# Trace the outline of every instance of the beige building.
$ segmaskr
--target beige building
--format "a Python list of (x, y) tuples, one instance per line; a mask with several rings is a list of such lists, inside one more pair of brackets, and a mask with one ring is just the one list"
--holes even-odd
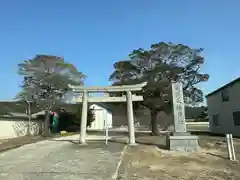
[(232, 136), (240, 136), (240, 78), (238, 78), (233, 81), (227, 84), (211, 93), (206, 96), (207, 100), (208, 109), (209, 121), (209, 128), (210, 132), (223, 134), (230, 133), (234, 135)]

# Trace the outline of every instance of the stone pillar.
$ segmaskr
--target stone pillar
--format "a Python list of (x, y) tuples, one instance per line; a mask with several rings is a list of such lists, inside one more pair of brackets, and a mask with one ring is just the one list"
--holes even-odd
[(180, 83), (173, 83), (172, 86), (172, 96), (173, 106), (174, 124), (174, 133), (177, 134), (181, 134), (186, 133), (186, 128), (185, 113), (184, 100), (183, 95), (182, 84)]
[(128, 124), (129, 140), (129, 144), (131, 145), (135, 145), (135, 136), (134, 121), (133, 109), (132, 100), (132, 95), (131, 91), (127, 91), (127, 97), (126, 95), (127, 101), (127, 110)]
[(86, 127), (87, 121), (88, 105), (88, 92), (85, 90), (83, 93), (82, 99), (83, 97), (82, 104), (82, 110), (81, 121), (81, 125), (80, 129), (81, 127), (80, 138), (80, 143), (82, 144), (86, 144)]
[(168, 143), (170, 150), (177, 151), (184, 151), (184, 152), (188, 151), (193, 152), (197, 151), (198, 147), (199, 147), (198, 142), (198, 137), (196, 136), (191, 136), (186, 130), (185, 110), (184, 100), (183, 95), (183, 90), (182, 85), (183, 84), (174, 82), (173, 84), (172, 82), (172, 94), (174, 122), (174, 131), (172, 136), (168, 137)]

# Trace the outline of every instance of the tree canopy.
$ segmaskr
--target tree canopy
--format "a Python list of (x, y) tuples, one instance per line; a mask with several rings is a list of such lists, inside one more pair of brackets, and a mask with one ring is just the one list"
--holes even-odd
[(40, 54), (29, 60), (26, 60), (22, 63), (18, 64), (18, 74), (24, 77), (22, 84), (21, 83), (22, 91), (17, 95), (17, 99), (22, 100), (29, 103), (28, 113), (31, 120), (30, 102), (36, 106), (46, 111), (44, 127), (44, 134), (48, 136), (49, 135), (50, 119), (50, 114), (49, 112), (54, 105), (64, 103), (64, 98), (68, 93), (70, 89), (68, 86), (69, 84), (78, 85), (82, 85), (85, 78), (85, 75), (77, 70), (75, 66), (71, 64), (66, 62), (63, 57), (56, 56), (50, 55), (46, 55)]
[(33, 102), (39, 105), (42, 109), (49, 110), (53, 105), (62, 101), (64, 97), (70, 90), (67, 84), (82, 85), (84, 80), (86, 76), (82, 73), (78, 71), (76, 67), (69, 63), (65, 62), (64, 58), (56, 56), (50, 55), (36, 55), (33, 59), (27, 60), (22, 63), (18, 64), (19, 69), (18, 73), (25, 78), (24, 79), (21, 85), (22, 91), (18, 94), (17, 98), (20, 99)]
[[(203, 50), (202, 48), (196, 49), (190, 47), (182, 44), (160, 42), (156, 44), (151, 45), (150, 49), (145, 49), (139, 48), (131, 53), (128, 60), (119, 61), (114, 64), (114, 71), (111, 75), (109, 80), (113, 82), (113, 85), (134, 84), (145, 82), (147, 82), (147, 86), (139, 94), (143, 95), (145, 101), (140, 104), (150, 109), (153, 116), (152, 125), (156, 123), (156, 113), (161, 110), (165, 111), (171, 111), (172, 109), (171, 81), (180, 82), (183, 84), (184, 96), (185, 103), (188, 104), (198, 103), (203, 101), (203, 92), (196, 85), (201, 82), (208, 81), (209, 75), (200, 73), (200, 68), (204, 61), (204, 57), (200, 54)], [(157, 131), (156, 127), (152, 127), (152, 131)]]

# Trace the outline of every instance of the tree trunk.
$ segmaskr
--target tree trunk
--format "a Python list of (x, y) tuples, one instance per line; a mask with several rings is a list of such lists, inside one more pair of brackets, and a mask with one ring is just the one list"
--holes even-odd
[(152, 133), (151, 134), (152, 136), (156, 136), (160, 135), (158, 128), (157, 117), (158, 112), (154, 110), (151, 110), (151, 129)]
[(49, 111), (45, 111), (45, 115), (44, 126), (44, 135), (46, 136), (50, 136), (50, 116)]
[(31, 102), (28, 102), (28, 122), (27, 135), (30, 136), (31, 136), (31, 131), (30, 133), (31, 125)]

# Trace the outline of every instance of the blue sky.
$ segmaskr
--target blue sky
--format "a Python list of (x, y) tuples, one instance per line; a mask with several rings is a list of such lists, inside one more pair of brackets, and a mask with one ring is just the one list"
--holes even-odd
[(202, 72), (211, 74), (208, 82), (198, 85), (207, 93), (232, 80), (240, 76), (240, 55), (239, 51), (240, 33), (240, 25), (238, 22), (240, 15), (240, 1), (234, 0), (210, 0), (183, 0), (179, 1), (173, 0), (124, 0), (118, 1), (106, 0), (104, 1), (92, 0), (85, 1), (81, 0), (64, 0), (60, 1), (54, 0), (49, 1), (45, 0), (38, 1), (24, 0), (9, 0), (1, 2), (0, 11), (0, 45), (1, 71), (0, 82), (2, 85), (0, 91), (0, 100), (9, 100), (15, 96), (19, 90), (19, 85), (22, 79), (17, 74), (17, 64), (38, 54), (44, 53), (53, 55), (64, 56), (67, 61), (74, 64), (79, 70), (88, 75), (85, 85), (109, 85), (108, 78), (113, 70), (113, 62), (125, 59), (132, 50), (140, 47), (144, 48), (148, 48), (150, 44), (162, 41), (186, 44), (194, 48), (204, 48), (205, 63), (201, 70)]

